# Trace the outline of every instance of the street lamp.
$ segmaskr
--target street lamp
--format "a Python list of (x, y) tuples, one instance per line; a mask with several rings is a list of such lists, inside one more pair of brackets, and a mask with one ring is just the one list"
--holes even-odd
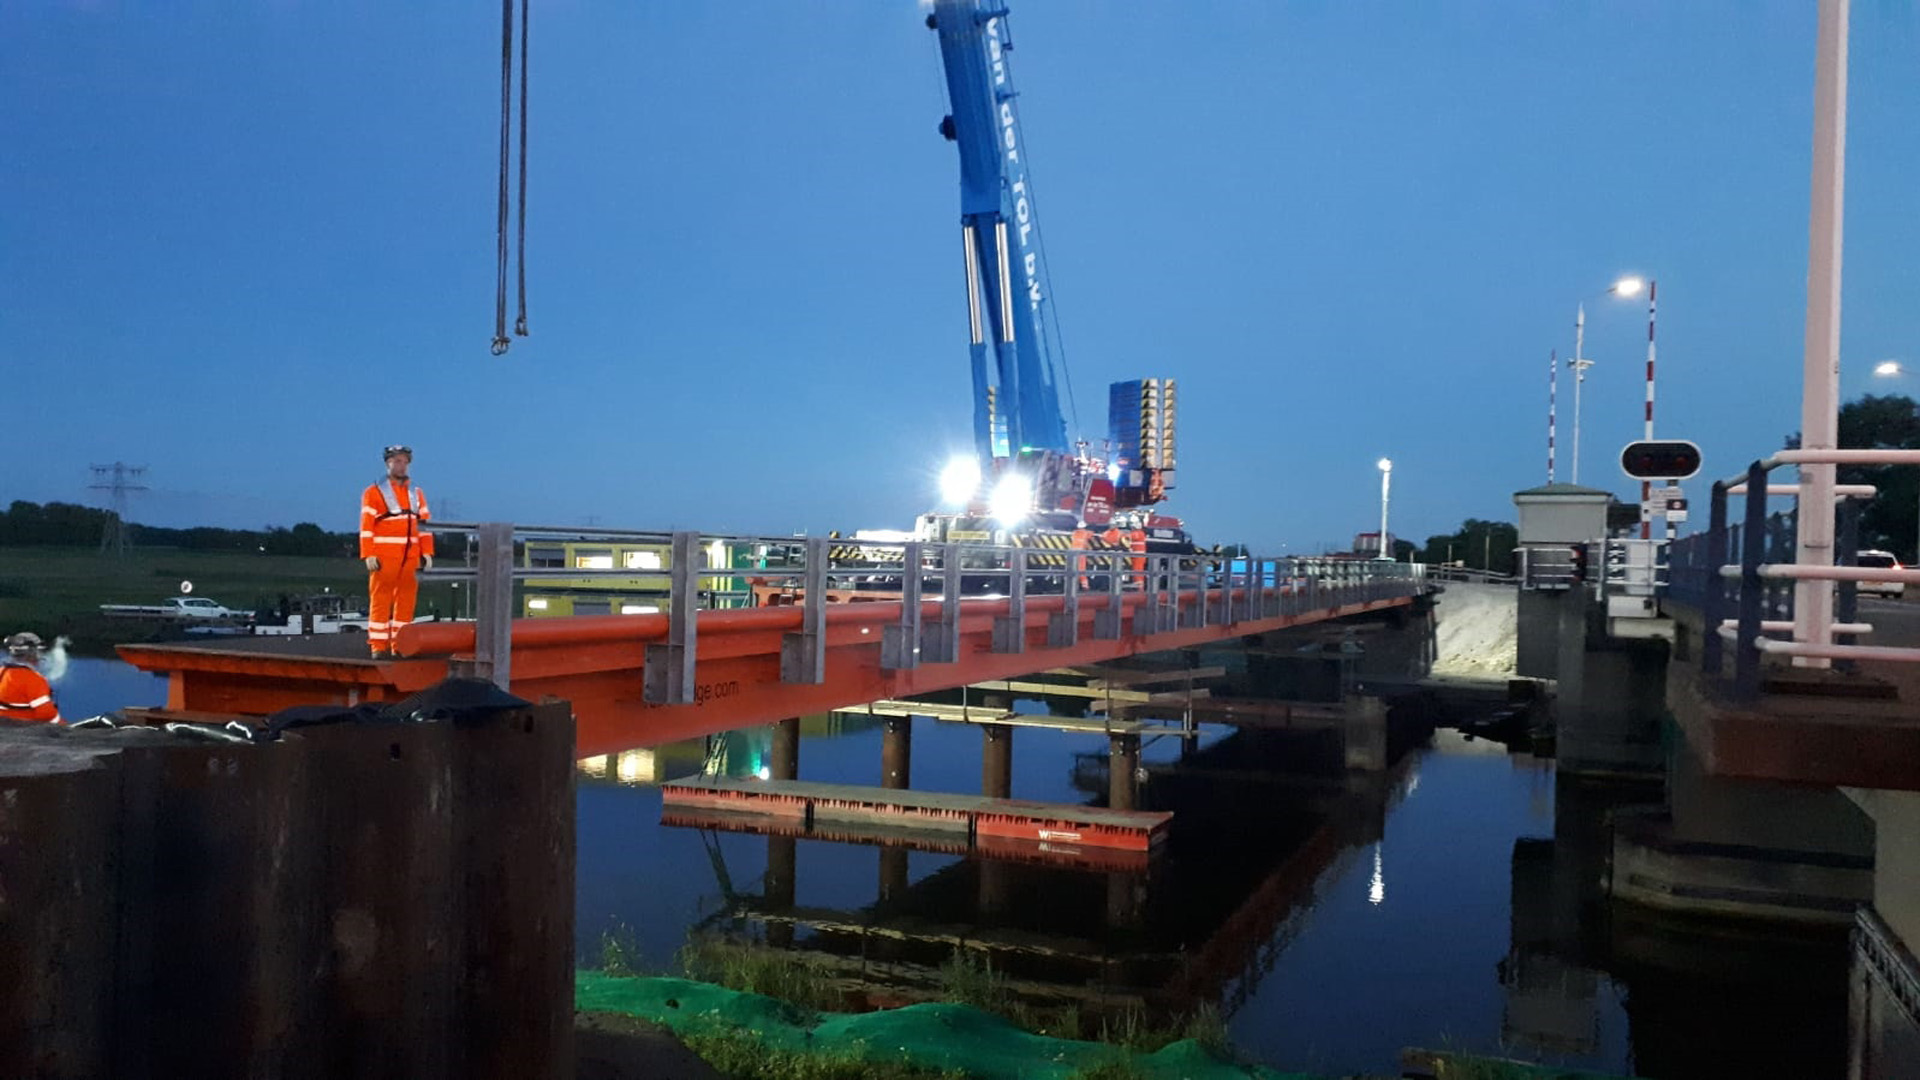
[[(1577, 305), (1576, 326), (1576, 343), (1573, 357), (1568, 362), (1575, 375), (1575, 399), (1572, 482), (1577, 484), (1579, 479), (1582, 389), (1586, 371), (1594, 362), (1584, 357), (1584, 300)], [(1628, 276), (1620, 279), (1598, 296), (1613, 296), (1630, 297), (1637, 294), (1641, 287), (1647, 283), (1637, 276)], [(1651, 334), (1649, 369), (1651, 371)], [(1649, 424), (1651, 399), (1649, 397)]]
[(1381, 501), (1381, 518), (1379, 548), (1379, 558), (1385, 560), (1392, 558), (1388, 538), (1388, 514), (1392, 463), (1390, 459), (1383, 457), (1376, 464), (1382, 474)]
[[(1874, 367), (1873, 374), (1878, 377), (1903, 377), (1909, 373), (1898, 360), (1890, 359), (1881, 362)], [(1916, 525), (1916, 539), (1915, 562), (1920, 564), (1920, 524)]]

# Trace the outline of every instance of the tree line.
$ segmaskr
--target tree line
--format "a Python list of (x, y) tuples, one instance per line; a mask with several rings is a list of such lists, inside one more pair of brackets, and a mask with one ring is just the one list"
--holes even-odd
[[(130, 541), (136, 546), (173, 548), (198, 551), (246, 551), (276, 555), (351, 556), (357, 549), (357, 536), (344, 532), (328, 532), (312, 522), (302, 522), (290, 528), (272, 526), (259, 530), (230, 529), (211, 527), (167, 528), (128, 523)], [(0, 546), (43, 546), (66, 547), (97, 546), (118, 518), (112, 511), (63, 502), (40, 504), (16, 500), (0, 516)]]

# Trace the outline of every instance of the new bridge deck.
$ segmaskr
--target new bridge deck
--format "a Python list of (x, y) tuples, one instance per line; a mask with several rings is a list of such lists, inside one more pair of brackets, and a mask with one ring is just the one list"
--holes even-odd
[[(824, 671), (819, 682), (782, 681), (782, 645), (802, 629), (802, 607), (700, 611), (689, 704), (656, 704), (646, 699), (648, 651), (669, 641), (668, 614), (511, 620), (511, 692), (532, 702), (551, 697), (572, 702), (578, 723), (578, 753), (583, 756), (663, 743), (885, 700), (895, 700), (1058, 668), (1098, 664), (1148, 652), (1184, 648), (1413, 604), (1426, 588), (1419, 580), (1398, 580), (1333, 587), (1188, 590), (1163, 596), (1157, 612), (1139, 592), (1117, 597), (1122, 613), (1117, 637), (1098, 637), (1095, 616), (1107, 603), (1079, 605), (1072, 644), (1056, 646), (1065, 597), (1027, 598), (1016, 635), (995, 624), (1010, 619), (1009, 599), (968, 599), (957, 603), (954, 660), (888, 667), (881, 642), (910, 615), (899, 601), (825, 606)], [(359, 636), (224, 638), (202, 643), (122, 645), (118, 652), (137, 668), (169, 676), (168, 709), (258, 716), (296, 705), (394, 701), (472, 668), (478, 642), (475, 622), (440, 622), (409, 625), (398, 636), (399, 659), (368, 660)], [(930, 622), (940, 617), (938, 601), (927, 601), (919, 615)]]

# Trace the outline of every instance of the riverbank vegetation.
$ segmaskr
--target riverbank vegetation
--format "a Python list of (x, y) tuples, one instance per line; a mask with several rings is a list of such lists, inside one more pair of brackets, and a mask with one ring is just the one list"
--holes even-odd
[[(979, 1010), (1034, 1036), (1090, 1042), (1104, 1046), (1097, 1063), (1073, 1073), (1075, 1080), (1122, 1080), (1155, 1074), (1144, 1065), (1148, 1056), (1187, 1040), (1211, 1058), (1228, 1063), (1236, 1058), (1218, 1009), (1206, 1005), (1184, 1015), (1152, 1017), (1137, 1004), (1096, 1012), (1075, 1005), (1027, 1001), (987, 957), (959, 948), (937, 970), (934, 987), (916, 997)], [(605, 975), (680, 978), (771, 999), (783, 1005), (791, 1022), (807, 1027), (819, 1023), (825, 1014), (866, 1010), (868, 995), (838, 979), (835, 967), (823, 957), (725, 938), (697, 937), (679, 951), (669, 970), (653, 970), (641, 959), (635, 934), (618, 925), (603, 935), (597, 965)], [(688, 1046), (726, 1075), (777, 1080), (832, 1076), (860, 1080), (933, 1076), (960, 1077), (965, 1073), (918, 1070), (893, 1063), (873, 1063), (855, 1055), (779, 1055), (767, 1047), (753, 1030), (714, 1026), (680, 1031)], [(819, 1057), (813, 1062), (785, 1061), (785, 1057)]]

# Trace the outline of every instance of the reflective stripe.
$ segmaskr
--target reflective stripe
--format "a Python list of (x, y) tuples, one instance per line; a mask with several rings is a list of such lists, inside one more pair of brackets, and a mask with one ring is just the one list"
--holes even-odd
[(373, 536), (372, 540), (376, 543), (406, 544), (413, 538), (404, 536), (392, 537), (394, 536)]
[(375, 485), (385, 505), (386, 517), (407, 516), (419, 516), (424, 509), (424, 499), (420, 494), (418, 488), (410, 484), (406, 498), (399, 497), (391, 477)]
[(0, 702), (0, 709), (18, 709), (23, 710), (32, 709), (48, 703), (52, 700), (50, 696), (44, 695), (25, 703)]

